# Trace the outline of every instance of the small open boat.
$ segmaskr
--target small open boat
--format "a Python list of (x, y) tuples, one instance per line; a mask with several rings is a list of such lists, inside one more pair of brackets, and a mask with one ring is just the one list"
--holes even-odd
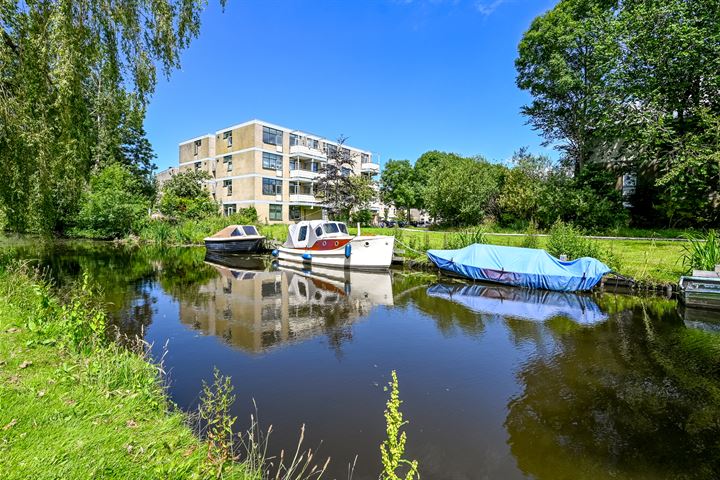
[(272, 253), (280, 260), (295, 262), (306, 265), (367, 270), (388, 269), (392, 261), (395, 237), (391, 236), (351, 236), (348, 232), (347, 226), (341, 222), (318, 220), (300, 222), (289, 226), (289, 232), (286, 242)]
[(259, 250), (265, 237), (259, 234), (255, 226), (249, 225), (231, 225), (224, 228), (213, 235), (204, 239), (205, 244), (207, 251), (211, 252), (232, 253), (254, 253)]
[(475, 244), (462, 249), (452, 250), (428, 250), (427, 254), (430, 260), (436, 264), (440, 270), (472, 280), (485, 281), (521, 287), (572, 292), (592, 289), (611, 269), (597, 259), (585, 257), (570, 261), (561, 261), (543, 250), (526, 248)]

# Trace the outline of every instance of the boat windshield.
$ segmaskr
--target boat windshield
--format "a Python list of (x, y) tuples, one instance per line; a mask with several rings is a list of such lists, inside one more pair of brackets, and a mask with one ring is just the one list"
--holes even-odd
[(243, 231), (237, 228), (235, 228), (230, 235), (232, 237), (240, 236), (244, 236), (244, 235)]
[(253, 226), (243, 226), (243, 229), (246, 235), (258, 235), (258, 233), (255, 227)]
[(345, 233), (343, 234), (348, 234), (348, 231), (346, 225), (343, 223), (339, 223), (336, 225), (338, 225), (340, 232)]
[(336, 233), (339, 231), (338, 227), (336, 223), (328, 223), (324, 225), (324, 227), (325, 233), (329, 234)]

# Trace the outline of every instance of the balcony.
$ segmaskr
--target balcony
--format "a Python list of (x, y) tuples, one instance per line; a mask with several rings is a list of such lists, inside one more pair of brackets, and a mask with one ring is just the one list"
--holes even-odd
[(290, 146), (290, 155), (293, 156), (309, 158), (325, 160), (327, 156), (322, 151), (308, 147), (304, 145), (299, 144)]
[(361, 172), (366, 173), (375, 174), (379, 173), (380, 168), (378, 164), (370, 162), (364, 162), (362, 163), (361, 164)]
[(306, 193), (300, 193), (298, 194), (290, 194), (290, 199), (289, 197), (290, 202), (312, 204), (318, 203), (314, 195)]
[(290, 178), (292, 179), (301, 180), (312, 181), (320, 176), (319, 172), (309, 170), (301, 169), (294, 169), (290, 171)]

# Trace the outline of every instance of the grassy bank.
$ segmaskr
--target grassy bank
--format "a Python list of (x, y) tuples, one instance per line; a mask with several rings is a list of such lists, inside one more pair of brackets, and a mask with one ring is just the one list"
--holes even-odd
[[(595, 240), (601, 247), (610, 252), (618, 260), (618, 273), (643, 281), (659, 283), (675, 283), (685, 270), (681, 261), (684, 250), (684, 243), (658, 240)], [(365, 234), (384, 234), (395, 235), (398, 241), (398, 248), (404, 249), (407, 257), (424, 259), (424, 251), (428, 249), (452, 248), (454, 233), (450, 233), (416, 230), (371, 228), (364, 228), (360, 231)], [(530, 242), (527, 236), (509, 236), (486, 234), (486, 241), (491, 244), (513, 246), (531, 246), (537, 248), (544, 248), (547, 242), (547, 237), (534, 237)]]
[[(618, 235), (655, 236), (657, 240), (635, 240), (609, 239), (595, 240), (605, 251), (610, 252), (616, 260), (618, 273), (642, 281), (654, 283), (675, 283), (685, 270), (681, 261), (684, 251), (684, 243), (662, 240), (684, 233), (680, 231), (657, 231), (633, 230), (624, 232), (610, 232)], [(245, 217), (215, 217), (204, 220), (180, 222), (176, 224), (165, 222), (152, 222), (140, 235), (140, 240), (159, 244), (176, 245), (202, 244), (204, 238), (232, 223), (249, 223)], [(417, 260), (423, 260), (427, 249), (451, 248), (454, 238), (459, 232), (440, 232), (420, 230), (377, 228), (361, 228), (364, 234), (378, 234), (395, 235), (398, 240), (398, 248), (405, 249), (405, 256)], [(547, 242), (547, 237), (536, 236), (529, 240), (527, 235), (511, 236), (486, 234), (485, 240), (493, 245), (526, 246), (544, 248)], [(258, 225), (259, 231), (270, 239), (276, 241), (285, 241), (287, 234), (287, 226), (282, 224)], [(355, 228), (351, 228), (351, 233), (355, 232)]]
[[(33, 478), (211, 478), (217, 475), (217, 467), (208, 456), (208, 446), (196, 437), (186, 423), (186, 416), (171, 407), (161, 383), (158, 368), (141, 355), (103, 340), (104, 316), (101, 309), (93, 307), (86, 288), (65, 301), (58, 299), (44, 283), (23, 272), (4, 271), (0, 273), (0, 439), (0, 479)], [(259, 474), (239, 463), (224, 466), (223, 478), (260, 478)]]

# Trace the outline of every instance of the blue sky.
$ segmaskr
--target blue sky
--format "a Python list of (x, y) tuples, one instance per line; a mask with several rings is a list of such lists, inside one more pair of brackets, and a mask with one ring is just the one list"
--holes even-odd
[(161, 170), (177, 163), (178, 142), (254, 118), (336, 139), (341, 134), (349, 137), (348, 144), (373, 151), (383, 163), (389, 159), (415, 159), (425, 151), (436, 149), (502, 161), (523, 145), (537, 153), (551, 153), (518, 112), (529, 96), (515, 86), (514, 62), (518, 42), (534, 17), (552, 7), (552, 0), (368, 0), (364, 1), (296, 0), (230, 0), (223, 14), (216, 0), (211, 0), (202, 17), (201, 34), (183, 54), (182, 69), (173, 73), (169, 80), (161, 79), (149, 106), (145, 127), (158, 157), (156, 163)]

